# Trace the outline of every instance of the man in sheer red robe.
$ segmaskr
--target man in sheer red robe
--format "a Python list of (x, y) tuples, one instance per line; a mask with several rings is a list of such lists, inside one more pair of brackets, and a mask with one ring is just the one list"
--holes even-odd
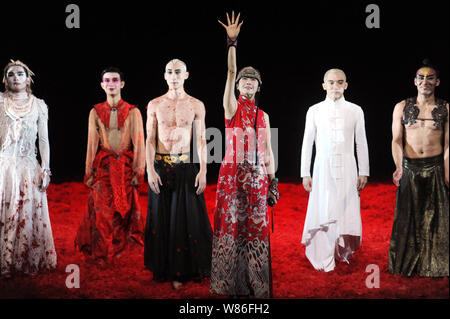
[(102, 266), (111, 260), (119, 257), (129, 243), (136, 243), (143, 246), (143, 223), (137, 188), (144, 181), (145, 163), (145, 151), (143, 125), (141, 114), (138, 108), (125, 102), (121, 97), (121, 90), (125, 84), (122, 73), (117, 68), (109, 68), (102, 72), (101, 86), (106, 93), (107, 100), (94, 106), (89, 115), (89, 128), (85, 175), (84, 182), (91, 190), (88, 202), (88, 210), (82, 221), (74, 243), (85, 256), (90, 256)]

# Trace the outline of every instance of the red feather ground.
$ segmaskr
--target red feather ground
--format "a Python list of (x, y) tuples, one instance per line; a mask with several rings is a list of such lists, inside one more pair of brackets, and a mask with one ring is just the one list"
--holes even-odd
[[(363, 233), (362, 245), (350, 264), (339, 263), (334, 272), (326, 273), (314, 270), (305, 257), (305, 249), (300, 243), (306, 211), (308, 194), (297, 184), (280, 183), (281, 198), (276, 208), (275, 221), (275, 232), (271, 234), (274, 298), (378, 298), (422, 298), (449, 299), (449, 287), (448, 278), (407, 278), (392, 275), (387, 272), (388, 249), (392, 225), (395, 201), (395, 187), (387, 183), (375, 183), (371, 182), (361, 194)], [(143, 249), (133, 251), (115, 265), (111, 265), (102, 270), (82, 260), (81, 255), (74, 250), (73, 240), (85, 210), (89, 190), (80, 183), (64, 183), (57, 185), (51, 185), (48, 190), (49, 206), (55, 243), (58, 256), (57, 270), (42, 272), (35, 278), (22, 275), (7, 281), (0, 279), (0, 298), (88, 298), (92, 299), (117, 298), (218, 298), (209, 294), (209, 280), (204, 280), (200, 283), (189, 283), (175, 292), (169, 283), (157, 283), (153, 281), (151, 273), (143, 268)], [(65, 284), (68, 274), (65, 267), (70, 264), (77, 264), (80, 269), (80, 289), (68, 289)], [(372, 263), (380, 268), (380, 288), (366, 288), (366, 278), (371, 274), (366, 272), (366, 267)], [(215, 200), (215, 185), (209, 185), (205, 193), (209, 215), (212, 222)], [(146, 187), (142, 186), (139, 193), (145, 216), (146, 215), (147, 195)]]

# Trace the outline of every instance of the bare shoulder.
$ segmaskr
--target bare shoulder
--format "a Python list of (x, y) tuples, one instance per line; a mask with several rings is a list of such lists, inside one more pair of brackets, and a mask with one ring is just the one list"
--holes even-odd
[(406, 104), (406, 100), (403, 100), (397, 103), (396, 104), (394, 108), (394, 110), (399, 110), (403, 111), (404, 108)]
[(191, 105), (193, 109), (196, 113), (201, 112), (205, 112), (205, 108), (204, 103), (200, 100), (191, 96), (189, 96), (188, 101), (190, 105)]
[(190, 96), (188, 96), (188, 102), (194, 106), (197, 107), (204, 107), (204, 105), (202, 101), (194, 97)]
[(164, 102), (165, 98), (164, 96), (160, 96), (160, 97), (155, 98), (149, 101), (147, 108), (148, 112), (157, 112), (155, 111), (159, 108), (157, 107)]

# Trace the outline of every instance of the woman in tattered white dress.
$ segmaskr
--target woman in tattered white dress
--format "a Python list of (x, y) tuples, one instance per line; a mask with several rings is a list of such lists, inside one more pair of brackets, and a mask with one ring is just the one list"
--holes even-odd
[[(48, 110), (45, 103), (31, 94), (30, 86), (32, 73), (26, 65), (19, 61), (12, 61), (5, 67), (3, 80), (5, 87), (5, 92), (0, 98), (0, 276), (6, 278), (17, 272), (33, 274), (44, 268), (49, 269), (56, 267), (56, 255), (47, 205), (46, 189), (50, 181), (49, 152), (49, 147), (47, 123), (48, 119)], [(39, 135), (39, 153), (41, 160), (41, 166), (37, 160), (36, 140)]]

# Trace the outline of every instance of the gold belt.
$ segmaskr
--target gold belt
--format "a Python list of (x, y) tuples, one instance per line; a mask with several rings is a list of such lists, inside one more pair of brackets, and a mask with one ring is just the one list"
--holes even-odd
[(155, 154), (155, 160), (160, 161), (162, 160), (163, 161), (169, 164), (172, 164), (185, 161), (189, 158), (189, 155), (185, 154), (179, 155), (165, 155)]

